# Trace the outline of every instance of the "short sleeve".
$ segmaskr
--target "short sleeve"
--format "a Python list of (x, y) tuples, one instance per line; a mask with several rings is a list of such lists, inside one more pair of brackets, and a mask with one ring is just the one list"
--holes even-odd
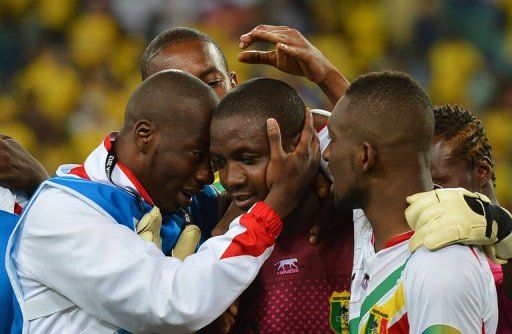
[(496, 291), (490, 270), (484, 256), (476, 249), (460, 245), (453, 245), (434, 252), (429, 251), (424, 248), (418, 249), (411, 257), (404, 272), (404, 285), (410, 333), (481, 333), (483, 328), (488, 333), (495, 333), (498, 317)]

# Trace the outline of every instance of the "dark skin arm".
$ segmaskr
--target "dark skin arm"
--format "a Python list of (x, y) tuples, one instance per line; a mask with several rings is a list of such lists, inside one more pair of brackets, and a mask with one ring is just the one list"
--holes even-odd
[(0, 184), (9, 189), (25, 191), (30, 196), (42, 182), (50, 177), (42, 165), (15, 140), (8, 136), (0, 134)]
[(344, 94), (350, 83), (332, 63), (298, 31), (285, 26), (260, 25), (240, 37), (240, 48), (245, 49), (255, 42), (267, 42), (275, 45), (275, 49), (270, 51), (251, 50), (242, 52), (237, 56), (240, 62), (255, 64), (265, 64), (273, 66), (282, 71), (293, 75), (302, 76), (317, 84), (328, 98), (333, 107)]

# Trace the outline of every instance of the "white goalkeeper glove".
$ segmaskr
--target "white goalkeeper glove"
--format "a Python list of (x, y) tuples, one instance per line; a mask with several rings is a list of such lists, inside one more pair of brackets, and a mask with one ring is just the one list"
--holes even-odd
[(154, 206), (151, 211), (144, 215), (141, 219), (137, 225), (136, 231), (139, 236), (143, 239), (147, 241), (153, 242), (159, 249), (162, 249), (162, 244), (161, 239), (160, 232), (162, 221), (162, 217), (160, 211), (158, 207)]
[(188, 256), (194, 253), (199, 242), (200, 241), (201, 233), (200, 229), (195, 225), (190, 224), (185, 227), (181, 233), (172, 252), (172, 257), (179, 258), (177, 259), (184, 260)]
[(410, 204), (405, 213), (408, 223), (415, 232), (410, 241), (409, 250), (413, 252), (422, 245), (431, 250), (435, 250), (456, 243), (483, 246), (485, 252), (494, 262), (502, 264), (512, 257), (512, 217), (506, 210), (498, 206), (491, 204), (489, 199), (484, 195), (477, 193), (472, 193), (462, 188), (439, 189), (428, 192), (420, 193), (408, 197), (406, 201)]

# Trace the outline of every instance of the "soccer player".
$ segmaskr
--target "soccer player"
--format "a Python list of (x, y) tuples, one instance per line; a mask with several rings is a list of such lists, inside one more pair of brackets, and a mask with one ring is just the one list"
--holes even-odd
[[(184, 261), (165, 256), (153, 243), (142, 240), (135, 232), (139, 218), (155, 204), (167, 213), (190, 204), (192, 195), (200, 191), (205, 183), (211, 182), (212, 173), (208, 157), (211, 114), (219, 101), (212, 89), (196, 78), (183, 72), (170, 70), (157, 73), (143, 82), (131, 97), (126, 109), (123, 127), (118, 134), (111, 134), (87, 159), (79, 173), (46, 181), (34, 195), (10, 240), (8, 266), (8, 272), (24, 317), (24, 333), (35, 333), (116, 333), (121, 328), (133, 332), (188, 332), (199, 329), (221, 314), (255, 277), (261, 265), (271, 252), (274, 241), (282, 227), (282, 220), (298, 202), (302, 186), (312, 183), (318, 169), (319, 145), (313, 129), (311, 116), (307, 115), (299, 144), (293, 152), (285, 153), (279, 145), (279, 128), (273, 119), (267, 122), (272, 155), (266, 178), (271, 188), (264, 202), (258, 202), (248, 213), (236, 220), (226, 234), (206, 241), (196, 254), (191, 255)], [(70, 169), (63, 166), (62, 173)]]
[(414, 80), (397, 71), (365, 74), (354, 81), (344, 96), (337, 104), (329, 123), (330, 144), (324, 153), (334, 180), (333, 189), (337, 204), (342, 207), (363, 209), (371, 225), (373, 233), (363, 226), (356, 224), (355, 247), (363, 246), (354, 259), (354, 278), (351, 286), (350, 333), (394, 332), (399, 333), (495, 333), (498, 319), (496, 292), (491, 272), (483, 252), (479, 249), (461, 245), (452, 245), (432, 253), (422, 246), (413, 255), (409, 251), (409, 239), (412, 233), (404, 214), (407, 196), (433, 189), (430, 171), (430, 150), (434, 129), (433, 109), (427, 96)]
[[(485, 133), (483, 126), (476, 116), (461, 106), (445, 105), (434, 107), (435, 121), (435, 128), (432, 146), (431, 172), (434, 183), (445, 188), (462, 187), (472, 192), (478, 192), (487, 196), (494, 204), (498, 204), (495, 192), (496, 180), (492, 155), (492, 148)], [(503, 273), (499, 265), (489, 262), (494, 275), (498, 293), (498, 303), (500, 314), (497, 333), (512, 333), (512, 263), (502, 265)]]
[[(241, 298), (234, 331), (242, 333), (330, 332), (332, 327), (337, 333), (348, 329), (348, 301), (353, 250), (352, 210), (347, 215), (335, 217), (337, 224), (330, 236), (317, 246), (309, 245), (309, 231), (318, 215), (320, 208), (320, 199), (312, 186), (301, 197), (301, 205), (286, 218), (286, 225), (276, 243), (272, 254), (260, 271), (256, 279)], [(221, 182), (236, 206), (243, 211), (248, 211), (253, 205), (267, 196), (269, 190), (266, 178), (271, 155), (265, 129), (266, 118), (275, 118), (280, 126), (283, 150), (290, 151), (297, 145), (306, 109), (303, 101), (292, 87), (281, 81), (265, 78), (258, 78), (246, 82), (238, 86), (223, 99), (214, 113), (211, 126), (211, 154), (214, 167), (219, 170)]]

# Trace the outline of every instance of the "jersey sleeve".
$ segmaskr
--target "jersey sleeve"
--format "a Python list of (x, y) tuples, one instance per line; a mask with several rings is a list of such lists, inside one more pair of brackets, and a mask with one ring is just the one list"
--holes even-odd
[(429, 251), (423, 248), (418, 249), (411, 257), (404, 273), (404, 285), (408, 320), (410, 328), (410, 333), (483, 333), (495, 333), (498, 317), (496, 291), (491, 273), (484, 256), (476, 249), (459, 245), (453, 245), (434, 252)]
[(226, 234), (207, 240), (196, 253), (188, 257), (183, 261), (165, 256), (151, 243), (144, 241), (132, 231), (100, 213), (77, 198), (71, 196), (58, 189), (50, 189), (36, 200), (25, 214), (26, 218), (18, 249), (14, 256), (18, 273), (23, 279), (37, 282), (63, 295), (91, 315), (131, 332), (158, 333), (189, 332), (202, 328), (218, 316), (248, 287), (273, 249), (274, 242), (282, 227), (282, 221), (272, 209), (262, 202), (258, 203), (248, 212), (235, 220)]

